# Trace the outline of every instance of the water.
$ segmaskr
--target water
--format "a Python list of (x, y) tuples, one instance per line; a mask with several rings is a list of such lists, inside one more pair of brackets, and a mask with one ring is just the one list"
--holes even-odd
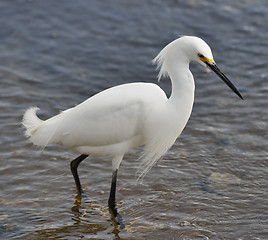
[[(209, 1), (171, 1), (150, 0), (144, 1), (70, 1), (11, 1), (0, 1), (0, 49), (1, 109), (0, 114), (1, 142), (0, 180), (1, 184), (0, 201), (0, 239), (7, 239), (256, 239), (268, 239), (268, 225), (267, 132), (268, 126), (267, 89), (268, 5), (267, 0)], [(212, 73), (207, 73), (198, 64), (190, 64), (196, 80), (196, 100), (191, 118), (183, 134), (161, 162), (149, 172), (141, 184), (136, 183), (136, 159), (141, 155), (141, 149), (136, 149), (127, 154), (119, 170), (117, 199), (119, 212), (126, 227), (120, 230), (107, 210), (107, 202), (111, 178), (111, 160), (91, 158), (82, 163), (79, 172), (86, 193), (92, 198), (92, 202), (79, 205), (75, 201), (75, 185), (69, 169), (69, 163), (77, 154), (56, 146), (50, 146), (41, 152), (25, 140), (20, 123), (23, 113), (28, 106), (36, 105), (41, 109), (40, 117), (45, 119), (86, 99), (99, 91), (118, 84), (138, 81), (155, 82), (157, 73), (149, 61), (169, 42), (181, 34), (196, 35), (206, 40), (211, 46), (218, 65), (239, 89), (244, 97), (243, 102)], [(158, 84), (169, 94), (171, 82), (164, 80)]]

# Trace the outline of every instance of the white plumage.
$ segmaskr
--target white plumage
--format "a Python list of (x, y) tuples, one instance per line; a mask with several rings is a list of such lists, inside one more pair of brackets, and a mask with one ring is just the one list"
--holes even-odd
[(169, 76), (172, 83), (172, 92), (170, 98), (155, 84), (149, 83), (133, 83), (121, 85), (108, 89), (97, 94), (78, 105), (44, 121), (40, 120), (36, 115), (37, 108), (31, 108), (26, 111), (23, 118), (23, 124), (26, 128), (26, 134), (35, 145), (46, 147), (47, 144), (60, 144), (67, 148), (85, 155), (102, 156), (107, 156), (112, 158), (113, 162), (113, 171), (117, 171), (124, 155), (129, 150), (138, 146), (144, 145), (144, 153), (140, 159), (140, 175), (144, 176), (159, 158), (165, 154), (167, 150), (171, 147), (184, 128), (191, 114), (194, 98), (194, 80), (189, 68), (189, 61), (196, 61), (205, 66), (209, 67), (220, 76), (223, 81), (242, 98), (237, 90), (220, 70), (216, 66), (209, 46), (200, 38), (188, 36), (184, 36), (172, 42), (165, 47), (154, 60), (160, 70), (158, 77), (159, 79), (163, 76)]
[[(36, 115), (37, 108), (31, 108), (26, 111), (23, 120), (23, 124), (27, 128), (26, 134), (35, 145), (44, 147), (49, 144), (60, 144), (67, 148), (78, 152), (84, 154), (96, 156), (107, 156), (113, 158), (118, 156), (122, 156), (131, 149), (141, 145), (145, 145), (143, 168), (146, 167), (149, 171), (150, 166), (168, 150), (177, 138), (180, 124), (177, 124), (177, 133), (173, 127), (174, 119), (168, 117), (172, 108), (168, 108), (168, 100), (165, 94), (157, 85), (148, 83), (131, 83), (108, 89), (92, 97), (73, 108), (67, 110), (45, 121), (40, 120)], [(163, 114), (158, 116), (159, 111)], [(173, 107), (174, 112), (178, 111)]]

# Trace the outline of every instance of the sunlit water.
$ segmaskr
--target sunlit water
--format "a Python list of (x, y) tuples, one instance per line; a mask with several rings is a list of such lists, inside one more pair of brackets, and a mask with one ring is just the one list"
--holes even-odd
[[(121, 0), (111, 1), (37, 1), (0, 1), (0, 8), (0, 97), (1, 158), (0, 165), (0, 239), (7, 239), (268, 239), (268, 187), (267, 149), (268, 109), (267, 96), (268, 2), (264, 0), (212, 1), (205, 0), (177, 1), (168, 0), (126, 1)], [(56, 146), (50, 146), (43, 151), (32, 146), (24, 137), (20, 122), (24, 111), (28, 106), (37, 105), (40, 109), (40, 117), (44, 119), (75, 105), (103, 89), (119, 84), (137, 81), (156, 82), (157, 73), (151, 64), (151, 60), (168, 42), (183, 34), (202, 36), (211, 46), (218, 65), (239, 89), (244, 97), (243, 102), (212, 73), (208, 73), (198, 64), (190, 64), (196, 80), (196, 99), (192, 116), (183, 133), (172, 148), (159, 164), (151, 170), (141, 183), (136, 182), (137, 159), (142, 151), (141, 147), (126, 155), (119, 170), (117, 198), (119, 212), (126, 228), (121, 229), (112, 218), (107, 206), (111, 177), (111, 161), (107, 159), (90, 158), (81, 164), (79, 171), (85, 192), (92, 199), (88, 202), (79, 204), (75, 201), (76, 194), (75, 185), (68, 165), (77, 154)], [(166, 79), (158, 84), (169, 94), (170, 82)]]

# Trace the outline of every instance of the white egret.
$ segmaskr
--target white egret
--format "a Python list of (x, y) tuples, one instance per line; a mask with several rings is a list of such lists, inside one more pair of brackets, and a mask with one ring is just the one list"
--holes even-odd
[(23, 124), (26, 129), (25, 133), (35, 145), (44, 147), (48, 144), (59, 144), (67, 148), (82, 154), (71, 162), (71, 169), (79, 195), (83, 194), (77, 170), (79, 164), (89, 155), (110, 157), (112, 161), (112, 181), (108, 204), (111, 209), (115, 209), (115, 198), (117, 174), (118, 169), (125, 153), (131, 149), (143, 145), (144, 153), (140, 159), (140, 177), (148, 172), (157, 160), (166, 153), (173, 144), (184, 128), (190, 116), (194, 100), (194, 79), (189, 69), (189, 62), (195, 61), (211, 69), (242, 99), (241, 95), (237, 89), (219, 69), (214, 61), (210, 47), (201, 38), (190, 36), (183, 36), (168, 44), (158, 55), (154, 60), (160, 70), (158, 77), (167, 76), (171, 79), (172, 87), (172, 92), (169, 99), (160, 87), (152, 83), (133, 83), (120, 85), (103, 91), (91, 97), (80, 104), (44, 121), (37, 117), (36, 112), (38, 108), (34, 107), (28, 109), (23, 116)]

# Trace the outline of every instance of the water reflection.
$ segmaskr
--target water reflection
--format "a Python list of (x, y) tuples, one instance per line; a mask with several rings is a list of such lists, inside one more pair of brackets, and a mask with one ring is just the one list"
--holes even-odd
[(52, 225), (51, 227), (42, 229), (40, 230), (36, 230), (24, 236), (24, 239), (39, 239), (56, 239), (68, 237), (73, 239), (85, 238), (89, 238), (99, 236), (100, 239), (103, 239), (103, 236), (107, 234), (109, 235), (113, 235), (112, 239), (124, 239), (119, 236), (120, 233), (125, 227), (123, 220), (120, 214), (114, 215), (115, 212), (109, 211), (108, 207), (102, 206), (95, 201), (88, 198), (83, 200), (78, 194), (75, 199), (74, 205), (71, 209), (73, 215), (71, 216), (72, 224), (68, 223), (67, 225), (61, 226)]
[(112, 209), (108, 207), (106, 208), (102, 206), (101, 206), (95, 201), (91, 199), (86, 195), (83, 192), (82, 196), (81, 194), (77, 194), (76, 196), (74, 205), (71, 210), (76, 215), (77, 219), (83, 218), (88, 214), (93, 214), (91, 215), (97, 214), (103, 217), (111, 220), (112, 222), (113, 228), (114, 228), (112, 232), (115, 236), (117, 240), (118, 239), (120, 230), (121, 230), (125, 229), (125, 225), (124, 225), (122, 216), (119, 214), (117, 208)]
[(33, 240), (38, 239), (38, 240), (43, 239), (61, 239), (61, 238), (65, 239), (66, 236), (72, 237), (77, 239), (82, 238), (86, 236), (88, 237), (94, 235), (98, 235), (98, 233), (108, 230), (100, 223), (93, 223), (82, 221), (79, 217), (75, 217), (71, 220), (73, 220), (74, 224), (70, 225), (46, 229), (38, 230), (33, 232), (25, 237), (24, 239), (29, 239)]

